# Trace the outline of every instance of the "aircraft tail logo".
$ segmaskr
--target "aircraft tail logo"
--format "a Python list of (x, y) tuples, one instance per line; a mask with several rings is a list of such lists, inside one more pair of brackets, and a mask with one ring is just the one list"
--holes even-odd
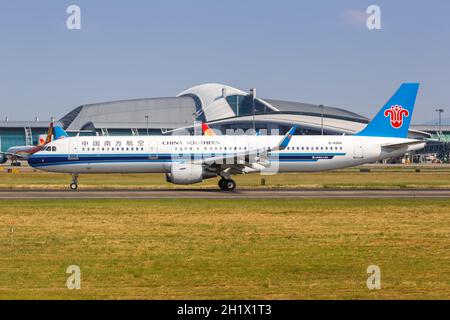
[(409, 112), (406, 108), (405, 110), (401, 105), (394, 105), (384, 111), (384, 116), (386, 117), (390, 117), (390, 122), (392, 127), (396, 129), (401, 128), (403, 124), (403, 117), (406, 117), (405, 118), (409, 116)]
[(415, 103), (419, 87), (419, 83), (403, 83), (400, 87), (363, 130), (355, 134), (357, 136), (372, 136), (381, 137), (404, 138), (408, 138), (408, 131), (413, 113)]

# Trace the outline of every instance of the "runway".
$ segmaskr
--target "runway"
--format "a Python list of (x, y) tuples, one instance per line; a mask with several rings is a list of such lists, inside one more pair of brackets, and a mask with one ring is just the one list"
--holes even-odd
[(422, 199), (431, 198), (450, 198), (450, 190), (423, 189), (417, 190), (410, 189), (406, 190), (394, 189), (390, 190), (384, 189), (383, 190), (339, 189), (242, 189), (231, 192), (225, 192), (214, 189), (156, 189), (152, 190), (80, 190), (76, 191), (54, 190), (0, 190), (0, 200), (23, 199), (190, 199), (265, 199), (288, 198), (300, 199), (317, 198), (387, 198), (385, 199), (418, 198)]

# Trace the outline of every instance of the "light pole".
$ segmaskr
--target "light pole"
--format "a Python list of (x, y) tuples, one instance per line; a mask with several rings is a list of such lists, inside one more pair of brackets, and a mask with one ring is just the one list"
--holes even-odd
[(145, 116), (146, 120), (146, 133), (148, 137), (149, 134), (149, 116), (147, 115)]
[(252, 107), (253, 125), (253, 134), (256, 135), (256, 131), (255, 114), (255, 106), (256, 92), (256, 88), (251, 88), (250, 91), (251, 96), (252, 100)]
[(439, 108), (434, 111), (438, 112), (439, 116), (438, 128), (439, 138), (439, 142), (441, 139), (442, 133), (441, 118), (442, 114), (444, 111), (444, 109), (440, 108)]
[(323, 135), (324, 134), (323, 125), (324, 109), (324, 106), (322, 104), (320, 105), (321, 109), (321, 135)]

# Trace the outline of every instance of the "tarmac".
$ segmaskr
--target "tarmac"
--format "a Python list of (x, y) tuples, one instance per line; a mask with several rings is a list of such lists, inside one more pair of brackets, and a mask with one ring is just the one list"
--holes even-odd
[(413, 199), (415, 198), (426, 199), (438, 198), (443, 199), (450, 198), (450, 189), (385, 189), (381, 190), (363, 189), (240, 189), (230, 192), (225, 192), (218, 189), (164, 189), (130, 190), (84, 190), (80, 189), (76, 191), (64, 190), (0, 190), (0, 200), (19, 199), (184, 199), (188, 198), (193, 199), (271, 199), (282, 198), (299, 199), (322, 198), (360, 198)]

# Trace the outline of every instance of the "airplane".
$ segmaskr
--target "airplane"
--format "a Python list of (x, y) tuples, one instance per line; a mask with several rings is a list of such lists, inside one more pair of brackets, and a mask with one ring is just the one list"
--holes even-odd
[(351, 135), (293, 136), (297, 127), (292, 127), (286, 135), (198, 136), (105, 136), (72, 137), (50, 142), (46, 148), (30, 156), (28, 162), (32, 167), (51, 172), (68, 173), (72, 175), (70, 190), (78, 189), (78, 175), (85, 173), (165, 173), (167, 181), (174, 184), (193, 184), (209, 178), (221, 177), (217, 185), (224, 191), (232, 191), (237, 187), (232, 175), (258, 172), (262, 174), (268, 174), (280, 172), (307, 172), (329, 170), (350, 167), (394, 157), (398, 157), (408, 152), (418, 150), (425, 146), (425, 141), (407, 138), (408, 131), (418, 90), (419, 83), (404, 83), (361, 132)]
[[(201, 128), (202, 126), (202, 131), (203, 135), (210, 136), (215, 136), (217, 135), (213, 129), (211, 129), (207, 123), (202, 123)], [(255, 135), (257, 135), (257, 136), (262, 134), (260, 130), (259, 130), (257, 131), (256, 131)]]
[(202, 123), (202, 129), (203, 135), (208, 136), (216, 136), (216, 133), (211, 129), (207, 123)]
[(0, 152), (0, 164), (4, 164), (10, 159), (13, 166), (20, 164), (18, 161), (21, 160), (27, 160), (31, 154), (33, 154), (43, 149), (48, 143), (52, 141), (53, 134), (57, 140), (61, 138), (68, 137), (67, 133), (59, 126), (54, 127), (53, 122), (51, 122), (45, 139), (39, 139), (38, 145), (16, 146), (11, 147), (5, 152)]

